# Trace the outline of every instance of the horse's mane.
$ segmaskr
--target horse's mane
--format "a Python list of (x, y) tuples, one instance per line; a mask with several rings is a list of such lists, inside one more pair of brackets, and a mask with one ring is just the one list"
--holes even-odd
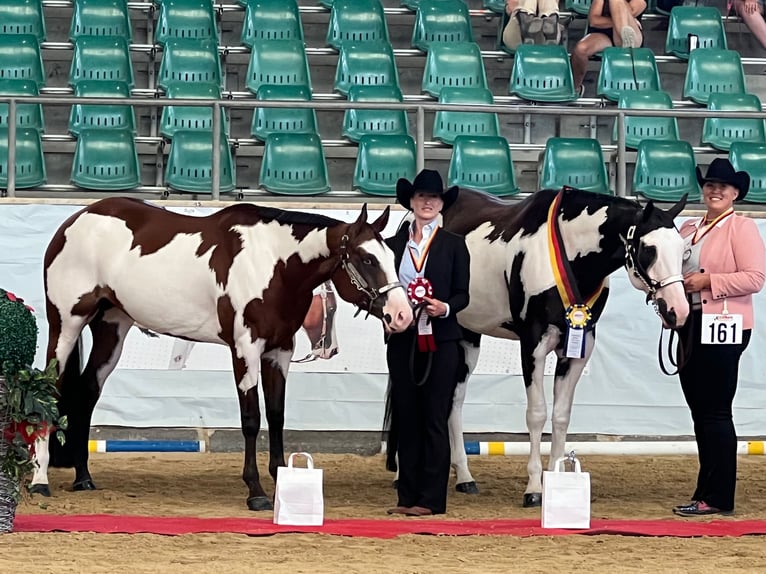
[(341, 223), (339, 220), (320, 214), (286, 210), (254, 204), (240, 204), (225, 208), (222, 212), (227, 211), (230, 213), (246, 213), (251, 214), (255, 211), (258, 219), (266, 222), (270, 221), (274, 221), (291, 225), (303, 225), (316, 228), (325, 228), (332, 227)]

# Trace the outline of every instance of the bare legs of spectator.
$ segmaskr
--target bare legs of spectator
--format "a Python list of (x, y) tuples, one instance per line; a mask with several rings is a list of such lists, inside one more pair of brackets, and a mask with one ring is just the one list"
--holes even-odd
[(735, 0), (734, 5), (736, 12), (764, 49), (766, 49), (766, 23), (760, 2), (756, 1)]
[(575, 46), (571, 55), (571, 61), (575, 90), (580, 96), (584, 95), (583, 81), (586, 74), (589, 58), (595, 54), (612, 45), (630, 47), (638, 47), (643, 43), (642, 30), (639, 22), (632, 16), (628, 3), (624, 0), (607, 0), (609, 4), (609, 10), (611, 15), (614, 44), (608, 35), (601, 33), (591, 33), (582, 38)]

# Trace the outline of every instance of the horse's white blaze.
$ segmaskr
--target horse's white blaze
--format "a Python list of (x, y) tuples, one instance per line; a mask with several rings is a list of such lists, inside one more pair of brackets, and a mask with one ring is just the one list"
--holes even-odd
[[(660, 282), (669, 278), (682, 276), (683, 240), (680, 235), (675, 229), (667, 228), (659, 228), (648, 233), (641, 240), (647, 246), (654, 247), (658, 256), (647, 270), (648, 275), (653, 279)], [(682, 282), (678, 281), (658, 289), (657, 298), (664, 299), (669, 309), (673, 309), (676, 314), (676, 325), (680, 327), (684, 324), (688, 316), (689, 308)], [(638, 289), (648, 293), (648, 287), (632, 273), (628, 273), (631, 283)]]
[[(412, 323), (412, 310), (403, 288), (395, 288), (385, 294), (385, 302), (382, 309), (384, 314), (391, 317), (391, 322), (387, 327), (396, 332), (403, 331)], [(392, 250), (384, 248), (384, 244), (376, 240), (368, 240), (360, 245), (360, 249), (372, 255), (377, 259), (386, 279), (386, 284), (395, 283), (399, 281)]]
[(257, 387), (260, 373), (260, 361), (266, 343), (265, 339), (257, 338), (254, 342), (248, 328), (241, 328), (242, 334), (237, 337), (235, 331), (235, 347), (237, 351), (237, 356), (245, 360), (247, 370), (241, 381), (238, 381), (238, 386), (241, 392), (245, 394), (252, 388)]

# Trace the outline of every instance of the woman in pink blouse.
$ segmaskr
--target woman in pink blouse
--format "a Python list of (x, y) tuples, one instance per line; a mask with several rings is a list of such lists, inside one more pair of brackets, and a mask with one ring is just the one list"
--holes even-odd
[(733, 513), (736, 479), (737, 451), (737, 437), (732, 418), (732, 405), (737, 387), (739, 360), (750, 339), (754, 321), (752, 295), (762, 289), (766, 275), (766, 250), (754, 220), (734, 213), (733, 205), (745, 197), (749, 188), (750, 178), (746, 172), (736, 172), (728, 159), (717, 158), (711, 164), (704, 179), (698, 166), (697, 173), (707, 211), (705, 217), (687, 220), (679, 230), (686, 243), (683, 268), (685, 288), (690, 298), (691, 308), (690, 318), (680, 333), (681, 340), (688, 341), (691, 335), (691, 348), (686, 350), (688, 359), (679, 372), (681, 386), (693, 420), (695, 436), (698, 448), (699, 470), (696, 487), (690, 503), (674, 507), (674, 513), (683, 516), (696, 516)]

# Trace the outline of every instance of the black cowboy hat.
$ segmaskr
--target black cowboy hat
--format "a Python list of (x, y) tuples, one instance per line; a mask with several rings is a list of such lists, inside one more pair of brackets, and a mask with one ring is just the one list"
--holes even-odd
[(744, 171), (736, 171), (728, 159), (722, 158), (715, 158), (709, 166), (705, 178), (702, 177), (702, 173), (699, 167), (696, 168), (697, 179), (701, 187), (708, 182), (729, 184), (736, 188), (739, 192), (736, 201), (740, 201), (744, 199), (748, 192), (750, 183), (750, 177), (748, 173)]
[(396, 190), (397, 202), (408, 210), (411, 210), (410, 200), (416, 192), (423, 192), (432, 193), (440, 196), (444, 203), (443, 209), (446, 210), (456, 200), (459, 190), (458, 186), (453, 186), (445, 190), (441, 176), (437, 171), (428, 169), (423, 169), (415, 178), (412, 183), (405, 178), (401, 178), (397, 181)]

